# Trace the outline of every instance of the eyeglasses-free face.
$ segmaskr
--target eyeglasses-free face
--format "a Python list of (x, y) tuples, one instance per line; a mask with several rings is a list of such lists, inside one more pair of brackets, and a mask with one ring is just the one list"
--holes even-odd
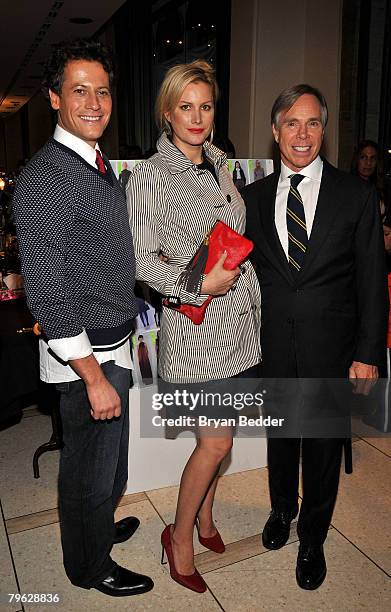
[(275, 140), (278, 143), (282, 160), (286, 166), (295, 172), (299, 172), (303, 168), (309, 165), (317, 156), (319, 152), (323, 141), (324, 131), (321, 120), (321, 109), (320, 104), (315, 96), (308, 94), (304, 94), (298, 98), (291, 108), (280, 114), (277, 126), (273, 124), (272, 129)]
[(72, 134), (80, 138), (93, 147), (104, 131), (110, 119), (112, 108), (112, 101), (109, 83), (109, 75), (98, 61), (71, 60), (65, 65), (63, 82), (60, 95), (49, 90), (50, 99), (52, 108), (58, 111), (58, 124)]

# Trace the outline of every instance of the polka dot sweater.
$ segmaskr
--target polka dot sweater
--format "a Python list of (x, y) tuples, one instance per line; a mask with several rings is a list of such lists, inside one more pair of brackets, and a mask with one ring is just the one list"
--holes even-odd
[(124, 195), (109, 163), (104, 175), (84, 161), (78, 154), (51, 138), (42, 149), (35, 155), (19, 177), (14, 197), (14, 208), (21, 259), (29, 307), (49, 340), (78, 336), (85, 327), (92, 346), (108, 345), (113, 346), (129, 332), (137, 310), (134, 297), (135, 260)]

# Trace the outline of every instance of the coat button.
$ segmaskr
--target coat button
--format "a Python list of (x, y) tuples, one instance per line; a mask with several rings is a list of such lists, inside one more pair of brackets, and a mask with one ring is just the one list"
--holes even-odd
[(232, 202), (231, 201), (231, 197), (229, 193), (226, 197), (228, 203)]

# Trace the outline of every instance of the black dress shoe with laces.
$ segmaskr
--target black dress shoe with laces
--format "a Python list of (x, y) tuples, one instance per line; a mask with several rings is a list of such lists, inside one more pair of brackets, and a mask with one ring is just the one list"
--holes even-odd
[(147, 576), (136, 573), (120, 566), (116, 565), (112, 573), (104, 580), (94, 588), (107, 595), (118, 597), (136, 595), (145, 593), (151, 590), (154, 586), (152, 579)]
[(326, 576), (327, 569), (322, 545), (308, 545), (300, 544), (297, 561), (296, 576), (297, 584), (302, 588), (308, 590), (315, 590), (322, 584)]
[(262, 542), (265, 548), (276, 550), (285, 545), (288, 540), (290, 532), (290, 524), (297, 514), (298, 509), (297, 507), (291, 512), (280, 511), (276, 509), (272, 509), (270, 516), (264, 527), (262, 534)]
[(115, 533), (113, 543), (115, 544), (124, 542), (130, 538), (135, 532), (139, 526), (140, 522), (138, 518), (134, 517), (126, 517), (115, 524)]

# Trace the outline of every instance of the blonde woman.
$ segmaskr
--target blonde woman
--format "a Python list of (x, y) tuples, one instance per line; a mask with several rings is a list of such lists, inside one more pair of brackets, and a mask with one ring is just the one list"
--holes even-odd
[[(170, 68), (162, 84), (156, 104), (157, 120), (161, 135), (157, 143), (158, 153), (145, 162), (137, 166), (128, 183), (127, 193), (130, 222), (133, 234), (137, 265), (136, 277), (161, 293), (174, 305), (182, 303), (201, 305), (209, 295), (214, 296), (202, 325), (195, 325), (184, 315), (168, 307), (163, 307), (159, 355), (159, 375), (166, 382), (180, 384), (213, 381), (223, 382), (236, 377), (255, 377), (260, 357), (259, 327), (260, 323), (260, 294), (254, 271), (249, 261), (233, 271), (224, 270), (224, 254), (208, 275), (203, 276), (196, 291), (188, 289), (185, 267), (217, 220), (222, 220), (242, 235), (245, 228), (245, 207), (226, 166), (226, 156), (211, 143), (218, 90), (212, 68), (207, 62), (200, 60)], [(232, 429), (226, 428), (214, 435), (198, 430), (196, 446), (185, 467), (182, 475), (174, 524), (167, 526), (162, 535), (163, 548), (167, 554), (172, 578), (184, 586), (198, 592), (206, 591), (206, 584), (194, 567), (193, 532), (196, 523), (200, 542), (215, 552), (224, 552), (224, 544), (213, 522), (212, 510), (220, 464), (232, 447)]]

